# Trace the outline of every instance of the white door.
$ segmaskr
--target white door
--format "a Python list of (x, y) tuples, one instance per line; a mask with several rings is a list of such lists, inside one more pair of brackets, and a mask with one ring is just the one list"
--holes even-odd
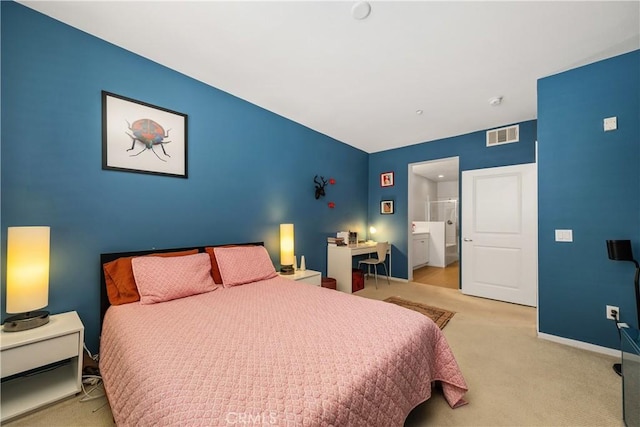
[(462, 172), (461, 240), (462, 248), (461, 276), (462, 280), (461, 290), (465, 294), (531, 306), (537, 306), (537, 165), (533, 163), (527, 164), (476, 170)]

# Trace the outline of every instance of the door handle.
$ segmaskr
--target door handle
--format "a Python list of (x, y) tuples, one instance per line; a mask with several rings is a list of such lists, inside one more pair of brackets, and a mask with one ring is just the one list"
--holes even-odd
[(472, 242), (473, 240), (474, 239), (464, 238), (463, 241), (468, 242)]

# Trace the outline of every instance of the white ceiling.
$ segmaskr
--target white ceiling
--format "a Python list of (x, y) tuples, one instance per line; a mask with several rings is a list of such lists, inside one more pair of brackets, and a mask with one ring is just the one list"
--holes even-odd
[(459, 161), (458, 156), (454, 158), (451, 158), (422, 162), (411, 166), (412, 173), (416, 174), (435, 182), (459, 181)]
[[(640, 48), (640, 1), (492, 2), (372, 1), (369, 18), (357, 21), (351, 14), (354, 1), (107, 1), (19, 1), (25, 5), (82, 30), (369, 153), (482, 130), (536, 118), (536, 79)], [(489, 98), (504, 96), (501, 106), (489, 106)]]

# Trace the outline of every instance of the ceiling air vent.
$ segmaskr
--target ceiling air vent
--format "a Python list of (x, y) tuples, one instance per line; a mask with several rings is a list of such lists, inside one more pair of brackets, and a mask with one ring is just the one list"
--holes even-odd
[(519, 142), (519, 125), (515, 125), (507, 127), (491, 130), (486, 132), (486, 143), (487, 147), (510, 143)]

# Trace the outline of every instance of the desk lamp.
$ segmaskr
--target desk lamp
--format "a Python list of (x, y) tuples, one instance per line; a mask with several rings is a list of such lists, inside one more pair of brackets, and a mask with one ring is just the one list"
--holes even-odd
[[(619, 261), (629, 261), (634, 263), (636, 268), (634, 284), (635, 290), (637, 321), (636, 327), (640, 328), (640, 291), (639, 286), (640, 270), (640, 266), (638, 263), (633, 257), (632, 249), (630, 240), (606, 240), (609, 259)], [(621, 364), (614, 364), (613, 370), (621, 376)]]
[(7, 318), (3, 324), (3, 331), (8, 332), (16, 332), (39, 327), (49, 322), (49, 311), (38, 310), (48, 305), (49, 268), (50, 238), (50, 227), (9, 227), (7, 235), (7, 270), (6, 311), (10, 314), (17, 314)]
[(376, 237), (374, 236), (377, 231), (375, 227), (374, 226), (370, 226), (369, 231), (369, 242), (374, 242), (373, 238)]

